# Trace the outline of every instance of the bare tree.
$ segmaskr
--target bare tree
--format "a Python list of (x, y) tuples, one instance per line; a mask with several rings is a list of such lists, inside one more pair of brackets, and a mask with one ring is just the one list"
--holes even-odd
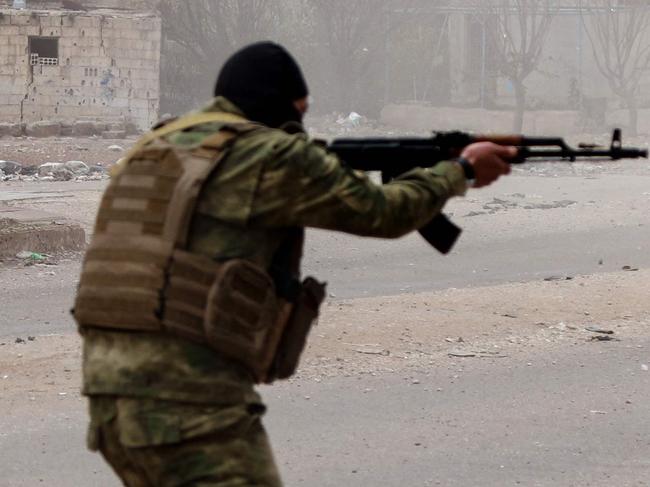
[(159, 7), (164, 21), (165, 35), (167, 40), (177, 43), (198, 59), (206, 62), (223, 57), (237, 47), (251, 41), (258, 40), (270, 33), (274, 12), (274, 3), (263, 0), (189, 0), (183, 3), (171, 0), (163, 0)]
[(554, 18), (555, 4), (554, 0), (500, 0), (486, 4), (482, 1), (476, 13), (484, 19), (493, 19), (492, 28), (486, 30), (487, 38), (498, 73), (507, 78), (512, 84), (515, 96), (515, 106), (514, 129), (517, 133), (523, 130), (523, 122), (526, 105), (526, 87), (525, 82), (529, 75), (535, 71), (541, 58), (545, 42)]
[(449, 29), (450, 15), (446, 12), (441, 12), (430, 5), (417, 6), (413, 9), (392, 12), (389, 24), (390, 28), (384, 35), (390, 36), (386, 55), (390, 74), (389, 84), (393, 95), (403, 100), (425, 103), (449, 100), (451, 83), (449, 61)]
[(587, 21), (583, 12), (583, 20), (592, 48), (597, 67), (607, 80), (612, 91), (623, 100), (629, 111), (629, 129), (634, 136), (638, 128), (638, 110), (637, 99), (642, 76), (650, 67), (650, 10), (648, 6), (642, 6), (642, 2), (629, 2), (622, 7), (620, 0), (593, 0), (597, 10), (590, 9), (592, 13)]
[(384, 41), (383, 36), (386, 2), (377, 0), (311, 0), (306, 3), (313, 8), (314, 23), (317, 27), (322, 49), (320, 49), (321, 56), (325, 56), (327, 73), (324, 73), (330, 81), (329, 86), (325, 87), (330, 99), (329, 105), (336, 110), (347, 111), (354, 109), (359, 110), (359, 102), (368, 92), (368, 85), (377, 81), (377, 76), (370, 75), (370, 68), (377, 65), (383, 54)]
[(233, 51), (247, 43), (271, 37), (277, 16), (277, 7), (279, 3), (262, 0), (189, 0), (182, 2), (171, 0), (162, 0), (158, 6), (163, 20), (164, 51), (163, 56), (163, 90), (171, 109), (185, 108), (197, 98), (206, 96), (205, 90), (213, 81), (218, 68)]
[[(376, 95), (384, 86), (387, 48), (388, 13), (390, 9), (403, 10), (430, 2), (430, 0), (285, 0), (278, 2), (267, 0), (188, 0), (184, 2), (160, 0), (159, 8), (163, 18), (164, 47), (162, 71), (164, 110), (175, 111), (186, 108), (207, 95), (205, 90), (195, 88), (210, 86), (220, 65), (233, 50), (249, 42), (262, 39), (270, 39), (282, 42), (301, 62), (314, 93), (316, 111), (357, 111), (374, 116), (382, 108), (383, 98)], [(435, 68), (436, 57), (432, 55), (425, 64), (412, 61), (426, 76)], [(428, 97), (429, 85), (417, 78), (418, 97)], [(398, 15), (389, 25), (395, 30), (402, 24)], [(436, 38), (436, 47), (441, 44), (444, 37), (442, 31)]]

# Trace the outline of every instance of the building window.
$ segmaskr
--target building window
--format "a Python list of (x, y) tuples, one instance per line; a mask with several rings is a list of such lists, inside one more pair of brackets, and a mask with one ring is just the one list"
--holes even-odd
[(59, 53), (58, 38), (50, 37), (29, 37), (29, 43), (30, 63), (32, 66), (41, 65), (59, 65)]

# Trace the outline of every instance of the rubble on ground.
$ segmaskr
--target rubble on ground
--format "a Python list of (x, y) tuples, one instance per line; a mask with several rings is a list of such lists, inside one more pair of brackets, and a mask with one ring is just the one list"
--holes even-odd
[[(62, 162), (76, 160), (81, 160), (90, 166), (98, 164), (104, 166), (112, 163), (126, 151), (137, 140), (137, 136), (132, 136), (107, 139), (101, 135), (75, 136), (63, 136), (46, 138), (22, 137), (0, 137), (0, 160), (12, 161), (26, 167), (37, 166), (47, 161)], [(83, 121), (78, 123), (83, 128), (88, 122)], [(112, 147), (119, 146), (121, 150), (117, 151)]]
[(309, 134), (317, 138), (330, 138), (342, 136), (351, 137), (382, 136), (394, 136), (396, 133), (378, 122), (354, 111), (347, 113), (334, 113), (326, 115), (309, 117), (306, 122), (307, 129)]
[(64, 162), (46, 162), (36, 166), (24, 166), (18, 163), (7, 161), (0, 161), (0, 181), (22, 181), (33, 182), (64, 181), (77, 181), (100, 180), (109, 179), (109, 170), (108, 168), (98, 164), (89, 165), (82, 161), (75, 160)]
[[(0, 182), (34, 182), (108, 180), (110, 168), (122, 157), (135, 141), (135, 138), (113, 138), (106, 140), (100, 136), (78, 137), (54, 137), (46, 138), (20, 137), (0, 139)], [(95, 124), (87, 121), (75, 122), (75, 130), (81, 133), (91, 133)], [(118, 135), (119, 127), (107, 124), (113, 135)], [(0, 134), (9, 129), (0, 127)], [(40, 127), (44, 130), (47, 124), (43, 123)]]
[(0, 171), (2, 171), (4, 175), (11, 175), (23, 172), (24, 166), (19, 163), (11, 161), (0, 160)]

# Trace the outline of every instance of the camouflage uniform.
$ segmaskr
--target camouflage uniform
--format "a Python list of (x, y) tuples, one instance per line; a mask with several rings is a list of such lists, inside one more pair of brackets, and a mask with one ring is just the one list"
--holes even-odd
[[(128, 486), (281, 486), (281, 482), (260, 419), (265, 410), (249, 371), (202, 345), (159, 334), (135, 334), (91, 329), (84, 331), (83, 391), (90, 399), (89, 447), (102, 453)], [(341, 231), (363, 236), (396, 238), (423, 226), (435, 216), (450, 197), (464, 193), (467, 187), (461, 166), (447, 161), (432, 168), (414, 170), (388, 185), (377, 186), (367, 176), (345, 168), (336, 157), (308, 139), (304, 134), (290, 135), (277, 129), (247, 133), (238, 138), (204, 189), (190, 233), (190, 250), (217, 260), (244, 258), (268, 268), (276, 250), (293, 228), (312, 227)], [(220, 124), (210, 123), (167, 137), (174, 144), (191, 148), (220, 129)], [(205, 111), (241, 114), (238, 109), (224, 98), (217, 98)]]

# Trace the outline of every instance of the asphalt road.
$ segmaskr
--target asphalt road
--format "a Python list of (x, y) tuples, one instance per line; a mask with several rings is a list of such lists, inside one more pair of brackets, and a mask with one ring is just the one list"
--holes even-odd
[[(650, 339), (635, 341), (624, 339), (620, 342), (570, 344), (543, 356), (529, 357), (523, 355), (509, 359), (450, 359), (446, 367), (424, 370), (417, 374), (339, 378), (279, 385), (262, 391), (271, 409), (266, 421), (286, 484), (314, 487), (355, 486), (477, 486), (486, 487), (525, 486), (625, 487), (650, 485), (650, 374), (641, 368), (649, 359)], [(83, 400), (63, 397), (43, 405), (33, 404), (27, 410), (5, 411), (0, 420), (1, 486), (28, 487), (43, 485), (50, 487), (108, 487), (120, 485), (97, 457), (82, 450), (85, 418)]]
[[(412, 236), (397, 242), (361, 239), (342, 235), (328, 235), (323, 232), (311, 232), (309, 240), (313, 252), (306, 255), (305, 271), (328, 281), (331, 299), (394, 295), (403, 293), (499, 284), (509, 282), (523, 282), (561, 276), (589, 275), (619, 270), (626, 265), (642, 268), (650, 268), (650, 224), (642, 226), (634, 224), (565, 232), (546, 232), (541, 235), (513, 236), (489, 239), (468, 233), (455, 252), (448, 256), (440, 256), (418, 236)], [(3, 289), (2, 298), (3, 311), (0, 326), (0, 337), (6, 337), (68, 332), (74, 327), (69, 315), (79, 270), (79, 262), (67, 261), (55, 266), (0, 268), (0, 285)]]
[[(325, 379), (321, 382), (297, 381), (263, 390), (271, 410), (266, 420), (287, 486), (500, 486), (650, 486), (650, 375), (640, 367), (650, 362), (650, 340), (647, 336), (606, 343), (564, 343), (549, 353), (531, 352), (503, 359), (455, 359), (447, 367), (423, 369), (416, 377), (399, 374)], [(603, 178), (513, 178), (449, 207), (456, 221), (467, 229), (454, 254), (440, 257), (415, 235), (394, 243), (313, 232), (308, 238), (306, 271), (328, 280), (333, 299), (371, 296), (542, 279), (553, 276), (585, 275), (620, 270), (623, 265), (650, 268), (650, 225), (647, 221), (650, 177), (629, 175)], [(118, 486), (99, 458), (84, 452), (85, 402), (71, 395), (4, 411), (0, 415), (0, 486)], [(1, 305), (0, 338), (75, 332), (67, 311), (73, 294), (79, 264), (73, 260), (51, 267), (0, 267)]]
[(395, 487), (399, 485), (418, 486), (587, 486), (618, 487), (650, 485), (650, 375), (640, 367), (649, 359), (650, 338), (638, 343), (591, 344), (561, 349), (550, 355), (532, 358), (523, 356), (512, 360), (449, 359), (457, 365), (416, 375), (416, 385), (411, 377), (353, 378), (282, 388), (269, 398), (271, 406), (269, 425), (289, 485), (304, 485), (312, 487), (357, 486)]
[[(650, 267), (650, 222), (647, 217), (650, 206), (650, 177), (643, 171), (639, 174), (593, 176), (586, 165), (587, 174), (551, 177), (515, 176), (501, 180), (490, 188), (469, 192), (466, 199), (455, 199), (447, 206), (452, 218), (465, 231), (451, 255), (443, 256), (427, 245), (418, 234), (395, 241), (365, 239), (315, 230), (309, 232), (305, 254), (305, 271), (329, 282), (329, 290), (333, 299), (389, 295), (413, 292), (536, 280), (554, 276), (587, 275), (618, 270), (626, 265), (642, 268)], [(78, 262), (68, 261), (54, 267), (0, 267), (3, 313), (0, 322), (0, 336), (63, 332), (71, 329), (68, 310), (72, 302), (78, 270)], [(5, 199), (58, 213), (87, 225), (95, 218), (93, 209), (104, 183), (90, 182), (83, 185), (68, 183), (30, 184), (3, 192)], [(38, 205), (42, 195), (47, 203)]]

